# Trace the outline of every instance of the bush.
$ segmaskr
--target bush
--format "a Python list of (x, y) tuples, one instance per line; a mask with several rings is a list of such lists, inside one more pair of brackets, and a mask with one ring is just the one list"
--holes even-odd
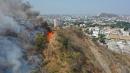
[(99, 34), (99, 40), (100, 42), (105, 44), (105, 42), (106, 36), (103, 34)]
[(36, 37), (35, 38), (35, 44), (36, 48), (40, 49), (44, 49), (46, 45), (47, 41), (47, 37), (41, 34), (42, 33), (37, 33)]

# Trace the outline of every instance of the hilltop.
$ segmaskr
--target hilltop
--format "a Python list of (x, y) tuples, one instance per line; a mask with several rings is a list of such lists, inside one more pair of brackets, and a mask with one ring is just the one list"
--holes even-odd
[(101, 13), (97, 16), (102, 17), (111, 17), (109, 18), (114, 17), (118, 17), (118, 15), (110, 13)]
[(46, 47), (43, 51), (42, 53), (43, 59), (43, 64), (41, 67), (41, 72), (44, 73), (129, 73), (130, 71), (130, 59), (128, 55), (123, 55), (115, 53), (107, 49), (106, 47), (102, 46), (95, 42), (90, 39), (90, 37), (83, 35), (83, 33), (79, 30), (81, 29), (71, 28), (67, 28), (65, 29), (59, 29), (54, 31), (52, 37)]

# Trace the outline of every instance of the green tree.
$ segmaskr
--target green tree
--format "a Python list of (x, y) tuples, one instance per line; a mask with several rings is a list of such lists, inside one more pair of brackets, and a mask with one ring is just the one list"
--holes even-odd
[(40, 51), (40, 49), (44, 49), (46, 45), (47, 41), (47, 37), (41, 34), (42, 33), (37, 33), (36, 38), (35, 36), (35, 41), (36, 49), (37, 47)]
[(99, 34), (99, 40), (101, 43), (105, 43), (106, 36), (103, 34)]
[(130, 28), (126, 27), (125, 26), (124, 31), (126, 31)]

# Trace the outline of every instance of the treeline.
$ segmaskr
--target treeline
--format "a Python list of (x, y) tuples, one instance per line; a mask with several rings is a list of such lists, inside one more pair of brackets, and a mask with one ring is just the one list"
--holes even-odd
[(128, 30), (130, 27), (130, 23), (128, 22), (120, 21), (116, 21), (116, 24), (113, 24), (109, 25), (113, 28), (117, 28), (115, 27), (120, 28), (124, 28), (124, 30)]

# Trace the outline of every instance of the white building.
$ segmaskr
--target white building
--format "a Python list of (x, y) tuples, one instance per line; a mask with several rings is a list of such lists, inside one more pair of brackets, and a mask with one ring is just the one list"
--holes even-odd
[(91, 31), (92, 31), (92, 36), (98, 38), (100, 30), (99, 27), (93, 27), (88, 30)]
[(120, 30), (123, 36), (129, 36), (129, 32), (128, 31), (124, 31), (124, 29), (122, 29)]
[(53, 20), (54, 24), (54, 28), (55, 27), (59, 26), (59, 21), (56, 19)]

